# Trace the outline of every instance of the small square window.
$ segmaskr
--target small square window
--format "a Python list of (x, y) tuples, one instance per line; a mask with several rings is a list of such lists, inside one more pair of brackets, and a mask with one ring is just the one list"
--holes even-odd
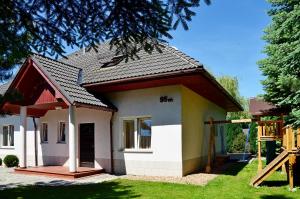
[(12, 125), (5, 125), (7, 126), (3, 126), (2, 139), (2, 146), (14, 146), (14, 126)]
[(123, 122), (124, 148), (127, 149), (150, 149), (151, 147), (151, 135), (152, 135), (151, 131), (152, 125), (152, 121), (150, 117), (134, 117), (136, 118), (128, 119), (124, 119)]
[(48, 141), (48, 124), (46, 123), (42, 123), (41, 134), (41, 142), (43, 143), (47, 143)]
[(66, 137), (65, 133), (66, 129), (66, 125), (65, 122), (59, 122), (59, 126), (58, 137), (58, 143), (65, 143), (66, 141)]

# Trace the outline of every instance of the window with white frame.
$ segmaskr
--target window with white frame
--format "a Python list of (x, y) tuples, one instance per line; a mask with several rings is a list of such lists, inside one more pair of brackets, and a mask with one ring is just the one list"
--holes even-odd
[(58, 137), (58, 143), (65, 143), (66, 141), (66, 136), (65, 134), (66, 130), (66, 126), (65, 122), (59, 122)]
[(42, 123), (41, 130), (41, 142), (43, 143), (47, 143), (48, 141), (48, 124), (46, 123)]
[(3, 125), (2, 134), (2, 146), (6, 147), (10, 147), (14, 146), (14, 126), (12, 125), (5, 125), (4, 127)]
[(126, 149), (150, 149), (151, 147), (151, 130), (152, 122), (151, 117), (134, 117), (136, 118), (124, 119), (122, 120), (123, 124), (124, 147)]

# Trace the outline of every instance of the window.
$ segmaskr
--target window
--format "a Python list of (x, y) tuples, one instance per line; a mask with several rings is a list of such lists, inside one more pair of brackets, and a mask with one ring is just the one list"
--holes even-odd
[(3, 126), (2, 139), (2, 146), (7, 146), (5, 147), (14, 146), (14, 126), (12, 125), (5, 125), (7, 126)]
[(139, 148), (146, 149), (150, 148), (151, 146), (151, 119), (149, 118), (142, 118), (138, 119), (138, 134), (139, 144)]
[(135, 132), (134, 125), (134, 120), (124, 120), (123, 123), (124, 134), (125, 140), (125, 148), (132, 149), (130, 148), (134, 148), (135, 143), (134, 142), (134, 136)]
[(47, 143), (48, 141), (48, 124), (46, 123), (42, 123), (41, 136), (41, 142), (43, 143)]
[(123, 128), (124, 144), (124, 148), (127, 149), (150, 149), (151, 147), (151, 131), (152, 121), (150, 117), (135, 117), (137, 118), (124, 119), (123, 122)]
[(65, 122), (59, 122), (59, 126), (58, 137), (58, 143), (65, 143), (66, 140), (65, 131), (66, 128), (64, 127), (66, 127)]

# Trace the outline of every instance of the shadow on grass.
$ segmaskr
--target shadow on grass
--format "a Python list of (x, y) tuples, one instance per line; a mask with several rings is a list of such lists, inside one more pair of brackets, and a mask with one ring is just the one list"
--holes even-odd
[(134, 193), (132, 186), (125, 185), (117, 181), (110, 181), (96, 184), (80, 185), (56, 186), (46, 185), (46, 183), (41, 186), (37, 185), (25, 186), (20, 186), (16, 188), (7, 189), (0, 191), (0, 198), (11, 199), (19, 198), (28, 199), (60, 199), (71, 198), (89, 199), (112, 198), (136, 198), (141, 196), (138, 194)]
[(276, 181), (272, 180), (274, 181), (264, 181), (261, 185), (261, 186), (272, 187), (278, 187), (288, 185), (288, 181), (287, 180), (283, 181), (285, 180), (274, 180)]
[(215, 169), (212, 173), (216, 174), (227, 175), (236, 176), (240, 171), (244, 169), (245, 166), (248, 165), (248, 162), (243, 162), (231, 161), (233, 162), (229, 162), (224, 165), (220, 167)]
[(285, 195), (281, 194), (276, 194), (278, 195), (264, 195), (259, 197), (262, 199), (292, 199), (292, 197), (289, 197)]

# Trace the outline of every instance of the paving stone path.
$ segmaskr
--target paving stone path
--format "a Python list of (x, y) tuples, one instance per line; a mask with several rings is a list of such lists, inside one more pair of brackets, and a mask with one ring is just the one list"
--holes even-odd
[(14, 173), (12, 168), (6, 168), (0, 167), (0, 190), (2, 190), (8, 188), (12, 188), (20, 186), (31, 185), (37, 185), (58, 186), (63, 186), (72, 185), (87, 184), (98, 183), (106, 181), (113, 180), (118, 178), (118, 176), (107, 174), (101, 174), (88, 177), (81, 178), (73, 180), (73, 179), (67, 180), (69, 179), (62, 179), (49, 177), (34, 175), (30, 175), (18, 174)]

